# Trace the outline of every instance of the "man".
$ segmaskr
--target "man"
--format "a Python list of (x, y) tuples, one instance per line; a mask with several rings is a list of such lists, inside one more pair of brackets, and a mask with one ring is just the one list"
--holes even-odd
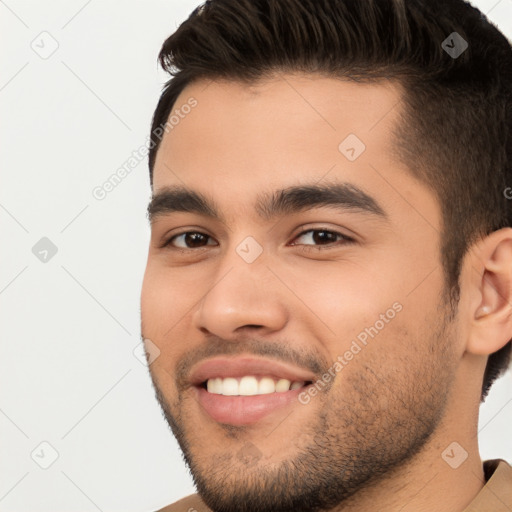
[(149, 367), (157, 398), (188, 465), (199, 492), (161, 510), (170, 511), (256, 512), (261, 511), (512, 511), (512, 467), (503, 459), (481, 462), (478, 449), (477, 428), (479, 407), (494, 380), (509, 367), (512, 332), (512, 121), (512, 49), (506, 38), (477, 10), (461, 0), (212, 0), (197, 8), (161, 48), (160, 62), (173, 76), (164, 89), (153, 118), (149, 160), (153, 196), (148, 209), (152, 232), (141, 300), (142, 332), (149, 353), (160, 351)]

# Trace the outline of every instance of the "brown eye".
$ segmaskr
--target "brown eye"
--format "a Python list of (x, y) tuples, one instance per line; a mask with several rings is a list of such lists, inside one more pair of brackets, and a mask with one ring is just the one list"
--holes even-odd
[[(213, 245), (205, 243), (212, 238), (202, 232), (197, 232), (189, 231), (174, 236), (169, 239), (164, 245), (164, 247), (168, 246), (175, 247), (178, 249), (188, 249), (201, 248), (207, 245)], [(174, 242), (177, 242), (181, 245), (178, 245)]]
[(335, 245), (337, 246), (345, 244), (354, 243), (355, 240), (347, 236), (337, 232), (325, 229), (310, 229), (300, 233), (296, 238), (296, 240), (303, 238), (314, 243), (297, 244), (295, 243), (291, 245), (300, 245), (313, 246), (318, 245), (320, 249), (325, 248), (321, 246), (329, 246), (327, 248), (331, 248), (333, 244), (340, 241), (343, 243)]

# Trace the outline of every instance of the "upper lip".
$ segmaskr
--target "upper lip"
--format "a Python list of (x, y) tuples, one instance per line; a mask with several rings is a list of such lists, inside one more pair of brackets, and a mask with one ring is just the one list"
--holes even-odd
[(245, 356), (233, 358), (223, 357), (216, 357), (202, 362), (193, 367), (189, 379), (193, 385), (199, 385), (211, 378), (221, 378), (232, 377), (236, 378), (250, 375), (257, 376), (269, 376), (278, 379), (287, 379), (292, 382), (297, 381), (313, 381), (315, 377), (312, 373), (300, 368), (273, 360)]

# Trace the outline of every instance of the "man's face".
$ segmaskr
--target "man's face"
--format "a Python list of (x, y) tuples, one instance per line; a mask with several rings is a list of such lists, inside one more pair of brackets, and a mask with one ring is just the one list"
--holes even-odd
[[(392, 134), (401, 108), (399, 89), (389, 83), (367, 85), (312, 76), (284, 75), (250, 88), (233, 82), (197, 82), (184, 89), (172, 111), (179, 111), (159, 150), (154, 171), (154, 195), (179, 187), (203, 196), (211, 209), (200, 212), (194, 200), (157, 201), (153, 207), (152, 232), (141, 303), (143, 337), (152, 341), (161, 353), (149, 368), (159, 402), (191, 468), (198, 490), (208, 505), (218, 511), (317, 510), (333, 506), (418, 453), (442, 418), (457, 365), (441, 299), (444, 284), (439, 248), (440, 210), (435, 198), (391, 153)], [(334, 193), (314, 193), (313, 189), (291, 190), (295, 187), (326, 187)]]

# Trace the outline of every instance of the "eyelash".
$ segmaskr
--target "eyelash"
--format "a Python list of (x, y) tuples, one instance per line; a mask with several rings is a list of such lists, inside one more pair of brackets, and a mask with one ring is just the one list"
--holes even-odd
[[(342, 245), (347, 245), (355, 243), (354, 239), (336, 231), (320, 228), (315, 228), (302, 231), (294, 238), (298, 238), (307, 233), (314, 232), (320, 232), (332, 234), (342, 238), (338, 242), (342, 242), (341, 244), (333, 245), (337, 242), (330, 242), (328, 244), (320, 245), (315, 245), (309, 244), (303, 245), (302, 251), (319, 250), (332, 249), (340, 247)], [(174, 235), (160, 246), (163, 248), (167, 247), (174, 251), (185, 253), (192, 251), (198, 251), (207, 248), (209, 245), (197, 248), (188, 248), (176, 247), (171, 244), (173, 240), (178, 237), (189, 234), (199, 234), (211, 238), (210, 236), (198, 231), (185, 231)]]

